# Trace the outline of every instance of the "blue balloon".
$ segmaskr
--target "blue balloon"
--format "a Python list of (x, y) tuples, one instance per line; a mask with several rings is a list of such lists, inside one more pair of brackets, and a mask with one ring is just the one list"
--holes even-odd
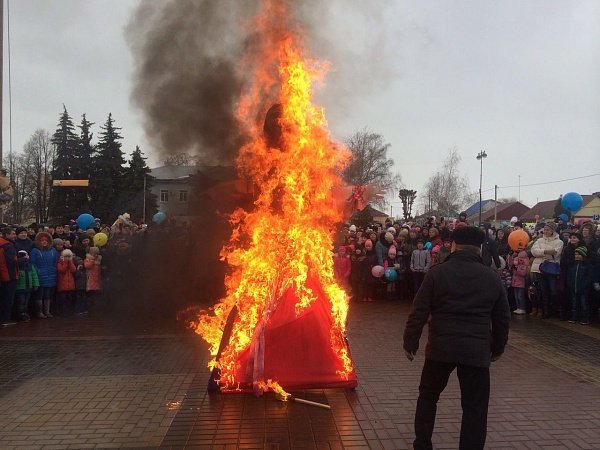
[(93, 228), (95, 225), (95, 220), (93, 216), (89, 214), (81, 214), (77, 219), (77, 224), (80, 229), (85, 230), (88, 228)]
[(424, 246), (425, 249), (427, 250), (431, 250), (432, 246), (431, 242), (426, 242)]
[(391, 268), (387, 268), (389, 269), (386, 269), (384, 274), (386, 279), (389, 281), (394, 281), (397, 279), (398, 275), (398, 274), (395, 269)]
[(574, 212), (578, 211), (583, 205), (583, 199), (581, 195), (575, 192), (570, 192), (565, 194), (562, 198), (561, 203), (562, 205), (567, 211)]
[(152, 220), (158, 224), (161, 224), (166, 218), (166, 214), (163, 212), (158, 212), (154, 215)]

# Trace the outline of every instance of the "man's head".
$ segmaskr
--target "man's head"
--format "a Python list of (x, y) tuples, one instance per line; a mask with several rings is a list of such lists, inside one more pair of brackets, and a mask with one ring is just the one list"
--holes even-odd
[(4, 238), (10, 241), (14, 241), (15, 240), (17, 235), (16, 234), (15, 229), (14, 229), (10, 227), (6, 227), (2, 228), (1, 232)]
[(58, 235), (60, 235), (64, 233), (64, 229), (63, 225), (56, 225), (55, 229), (55, 233)]
[(485, 239), (485, 231), (475, 226), (465, 226), (461, 227), (457, 227), (452, 233), (451, 238), (453, 242), (452, 247), (452, 251), (465, 250), (473, 253), (480, 254), (482, 245)]

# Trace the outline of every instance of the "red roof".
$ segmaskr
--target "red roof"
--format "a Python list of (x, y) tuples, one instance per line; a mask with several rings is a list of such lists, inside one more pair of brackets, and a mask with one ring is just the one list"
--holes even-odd
[(529, 209), (527, 206), (519, 202), (512, 202), (499, 204), (498, 205), (495, 212), (493, 208), (483, 213), (482, 214), (482, 221), (487, 222), (494, 220), (494, 214), (496, 213), (497, 220), (505, 221), (510, 221), (511, 217), (516, 217), (520, 219)]

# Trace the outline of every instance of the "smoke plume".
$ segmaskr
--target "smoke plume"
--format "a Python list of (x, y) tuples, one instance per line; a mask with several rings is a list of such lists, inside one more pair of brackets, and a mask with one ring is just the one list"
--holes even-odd
[[(159, 2), (141, 1), (125, 31), (134, 59), (134, 80), (131, 101), (141, 110), (145, 132), (154, 149), (163, 156), (184, 152), (199, 156), (207, 164), (230, 164), (247, 138), (246, 132), (236, 119), (235, 112), (241, 93), (247, 88), (241, 62), (261, 46), (256, 42), (267, 38), (250, 29), (252, 19), (267, 0), (167, 0)], [(381, 19), (386, 3), (368, 4), (354, 0), (322, 2), (318, 0), (295, 2), (287, 0), (293, 16), (291, 21), (306, 38), (306, 44), (313, 57), (332, 61), (333, 70), (326, 80), (327, 92), (322, 98), (341, 112), (350, 107), (357, 99), (385, 86), (392, 76), (385, 56), (388, 45), (377, 24)], [(357, 47), (357, 38), (362, 39)]]

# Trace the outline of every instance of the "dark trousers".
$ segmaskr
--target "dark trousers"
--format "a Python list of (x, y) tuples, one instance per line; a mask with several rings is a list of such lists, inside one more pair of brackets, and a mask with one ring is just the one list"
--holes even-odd
[(5, 322), (11, 320), (12, 311), (14, 299), (15, 294), (17, 285), (17, 280), (10, 280), (8, 281), (2, 281), (0, 288), (0, 321)]
[(441, 392), (445, 389), (450, 375), (456, 367), (461, 393), (461, 404), (463, 412), (461, 427), (459, 450), (476, 450), (484, 448), (487, 430), (487, 418), (490, 389), (490, 383), (489, 368), (478, 367), (433, 361), (426, 358), (423, 369), (419, 389), (419, 395), (415, 417), (415, 430), (416, 438), (413, 445), (415, 450), (433, 449), (431, 439), (434, 429), (437, 404)]
[(424, 279), (425, 273), (426, 272), (412, 272), (413, 286), (413, 294), (415, 297)]

